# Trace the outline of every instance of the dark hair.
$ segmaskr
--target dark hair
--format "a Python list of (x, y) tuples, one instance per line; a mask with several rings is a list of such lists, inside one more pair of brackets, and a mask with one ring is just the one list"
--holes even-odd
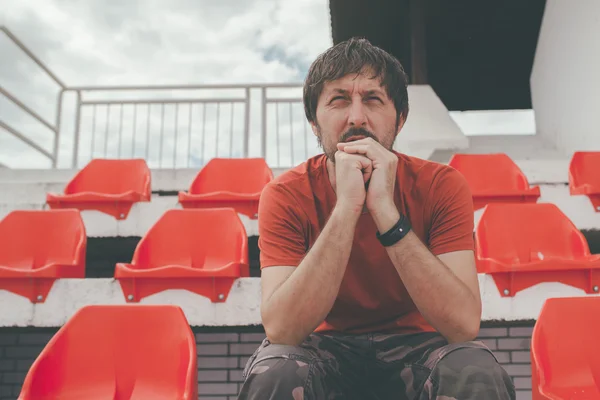
[(397, 114), (396, 125), (398, 125), (401, 116), (406, 119), (409, 109), (407, 90), (408, 78), (400, 62), (394, 57), (382, 49), (371, 44), (366, 38), (351, 38), (332, 47), (317, 57), (310, 67), (303, 87), (303, 98), (305, 113), (308, 121), (316, 123), (316, 111), (319, 97), (326, 82), (339, 79), (349, 74), (359, 74), (367, 68), (373, 72), (372, 79), (379, 79), (389, 98), (393, 100)]

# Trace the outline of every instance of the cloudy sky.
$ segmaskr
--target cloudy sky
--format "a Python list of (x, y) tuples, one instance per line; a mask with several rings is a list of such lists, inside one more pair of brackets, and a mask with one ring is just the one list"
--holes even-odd
[[(0, 23), (18, 37), (66, 86), (281, 83), (302, 81), (312, 60), (331, 45), (328, 0), (285, 1), (281, 0), (74, 0), (1, 0)], [(213, 156), (240, 155), (244, 108), (242, 103), (215, 105), (189, 104), (143, 107), (132, 104), (122, 106), (88, 106), (81, 109), (79, 165), (85, 164), (91, 157), (116, 156), (120, 148), (126, 156), (148, 156), (152, 165), (196, 166)], [(4, 33), (0, 32), (0, 86), (21, 100), (53, 125), (55, 120), (57, 97), (60, 88), (11, 42)], [(283, 146), (285, 162), (295, 163), (318, 150), (303, 118), (301, 104), (270, 104), (268, 136), (267, 157), (277, 157), (277, 146)], [(0, 95), (0, 118), (48, 151), (53, 149), (53, 132), (26, 115), (4, 97)], [(0, 128), (0, 163), (14, 168), (50, 166), (49, 160)], [(74, 93), (64, 96), (58, 167), (70, 167), (73, 156)], [(104, 92), (90, 99), (157, 97), (244, 97), (244, 90), (202, 92), (134, 93)], [(455, 115), (467, 134), (478, 134), (485, 123), (501, 132), (507, 131), (501, 116), (495, 119), (479, 115)], [(253, 91), (251, 103), (251, 138), (249, 156), (260, 150), (260, 92)], [(532, 114), (522, 114), (519, 124), (531, 124)], [(298, 97), (300, 91), (282, 92), (277, 97)], [(113, 136), (106, 141), (105, 132)]]
[[(1, 0), (0, 24), (6, 27), (16, 36), (68, 86), (89, 85), (119, 85), (301, 82), (313, 58), (331, 45), (329, 12), (327, 0), (308, 0), (293, 2), (274, 0), (173, 0), (168, 2), (159, 0), (85, 0), (81, 1), (59, 0)], [(0, 33), (0, 85), (33, 108), (50, 121), (54, 121), (56, 95), (59, 87), (50, 80), (11, 43), (4, 34)], [(0, 162), (13, 167), (48, 165), (45, 157), (37, 155), (12, 136), (0, 131)], [(0, 117), (27, 130), (29, 136), (49, 151), (52, 147), (52, 132), (36, 123), (30, 123), (3, 97), (0, 101)], [(68, 159), (72, 140), (63, 139), (61, 143), (61, 158)], [(223, 106), (222, 115), (230, 113)]]

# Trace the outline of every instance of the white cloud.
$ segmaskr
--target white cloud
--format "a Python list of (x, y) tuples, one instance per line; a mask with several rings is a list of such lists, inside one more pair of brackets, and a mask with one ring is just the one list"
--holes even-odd
[[(299, 2), (256, 0), (248, 1), (236, 0), (182, 0), (166, 2), (159, 0), (138, 1), (102, 0), (71, 1), (61, 0), (4, 0), (0, 24), (8, 28), (68, 86), (92, 85), (204, 84), (208, 83), (301, 82), (312, 59), (331, 45), (328, 0), (307, 0)], [(0, 84), (50, 121), (54, 121), (56, 95), (59, 89), (29, 60), (5, 38), (0, 38), (0, 51), (3, 61), (0, 66)], [(14, 168), (48, 166), (48, 161), (0, 129), (0, 162)], [(48, 150), (52, 149), (52, 135), (47, 129), (18, 112), (4, 99), (0, 98), (0, 118), (24, 132), (33, 140)], [(68, 166), (72, 139), (66, 131), (61, 144), (61, 166)], [(64, 131), (72, 126), (72, 110), (65, 104)], [(153, 132), (152, 143), (157, 140)]]

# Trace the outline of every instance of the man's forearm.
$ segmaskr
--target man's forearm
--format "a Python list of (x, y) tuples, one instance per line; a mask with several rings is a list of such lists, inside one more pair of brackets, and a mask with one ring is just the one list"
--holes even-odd
[(469, 289), (445, 264), (432, 254), (414, 233), (410, 233), (398, 243), (388, 248), (388, 253), (413, 301), (425, 319), (450, 342), (456, 342), (473, 340), (478, 331), (480, 312), (478, 300)]
[(268, 300), (263, 306), (263, 323), (271, 340), (283, 344), (295, 345), (302, 342), (325, 318), (332, 308), (339, 291), (350, 255), (358, 214), (335, 207), (327, 223), (312, 247), (302, 261), (289, 277), (276, 289)]
[[(456, 342), (472, 340), (479, 330), (481, 312), (479, 299), (472, 293), (468, 286), (457, 277), (443, 262), (430, 252), (415, 233), (411, 231), (397, 243), (387, 248), (388, 254), (416, 307), (427, 321), (450, 342)], [(392, 227), (399, 217), (397, 212), (382, 216), (374, 216), (384, 231)]]

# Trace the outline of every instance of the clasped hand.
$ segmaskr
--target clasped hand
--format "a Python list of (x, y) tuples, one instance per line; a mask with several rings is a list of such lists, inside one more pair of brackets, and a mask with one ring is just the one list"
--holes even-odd
[(371, 214), (378, 214), (391, 209), (395, 209), (394, 198), (394, 190), (397, 172), (398, 157), (375, 140), (370, 137), (350, 142), (337, 144), (338, 151), (335, 155), (336, 163), (336, 182), (338, 201), (347, 202), (352, 206), (361, 208), (365, 205)]

